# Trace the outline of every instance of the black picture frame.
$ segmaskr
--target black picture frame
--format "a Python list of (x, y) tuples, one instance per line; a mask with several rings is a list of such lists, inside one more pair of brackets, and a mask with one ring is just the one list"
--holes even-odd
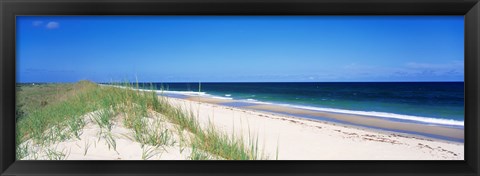
[[(1, 55), (0, 64), (0, 168), (1, 175), (457, 175), (470, 176), (479, 175), (480, 170), (479, 133), (480, 121), (478, 120), (480, 109), (479, 104), (480, 96), (479, 92), (480, 48), (480, 5), (478, 0), (274, 0), (207, 0), (201, 1), (191, 0), (37, 0), (0, 0), (1, 19), (0, 24), (0, 51)], [(16, 15), (464, 15), (465, 19), (465, 161), (460, 161), (15, 161), (15, 154), (15, 52), (15, 19)]]

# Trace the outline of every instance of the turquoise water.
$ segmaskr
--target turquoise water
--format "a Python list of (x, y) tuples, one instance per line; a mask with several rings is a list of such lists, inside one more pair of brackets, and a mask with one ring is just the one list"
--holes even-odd
[[(464, 121), (464, 82), (378, 82), (360, 83), (356, 82), (354, 83), (201, 83), (201, 87), (198, 83), (153, 83), (155, 88), (170, 91), (200, 92), (204, 92), (208, 96), (219, 98), (228, 98), (236, 100), (242, 100), (246, 102), (264, 102), (311, 109), (326, 110), (337, 112), (350, 113), (355, 113), (379, 116), (387, 116), (393, 118), (408, 118), (411, 116), (420, 118), (424, 118), (428, 121), (436, 122), (434, 119), (449, 120), (458, 124)], [(141, 87), (150, 88), (150, 83), (146, 84), (140, 84)], [(437, 123), (446, 123), (444, 120)]]

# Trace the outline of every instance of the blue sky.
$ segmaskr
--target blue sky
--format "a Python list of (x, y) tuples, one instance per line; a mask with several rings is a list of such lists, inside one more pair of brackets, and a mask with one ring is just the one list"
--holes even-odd
[(97, 82), (128, 80), (134, 81), (136, 76), (142, 82), (268, 82), (293, 81), (309, 82), (364, 81), (464, 81), (464, 16), (293, 16), (144, 16), (22, 16), (17, 18), (17, 82), (74, 82), (85, 79)]

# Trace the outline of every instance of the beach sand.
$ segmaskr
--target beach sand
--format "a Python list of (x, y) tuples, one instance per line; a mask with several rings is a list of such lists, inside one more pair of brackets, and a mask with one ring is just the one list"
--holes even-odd
[[(193, 112), (197, 117), (202, 127), (213, 125), (219, 130), (232, 135), (238, 136), (243, 135), (245, 142), (258, 138), (259, 150), (270, 159), (289, 160), (464, 160), (464, 147), (463, 143), (430, 138), (401, 133), (324, 121), (318, 121), (293, 117), (276, 113), (265, 112), (260, 110), (287, 110), (277, 107), (263, 106), (243, 108), (236, 108), (217, 104), (231, 101), (225, 100), (214, 100), (207, 98), (191, 97), (187, 99), (168, 98), (169, 102), (174, 105)], [(45, 147), (37, 147), (29, 140), (21, 145), (31, 145), (30, 149), (33, 154), (23, 159), (50, 159), (47, 153), (54, 151), (66, 154), (62, 159), (73, 160), (138, 160), (142, 159), (163, 160), (190, 159), (191, 147), (182, 145), (178, 142), (171, 146), (154, 149), (150, 146), (143, 146), (132, 138), (133, 130), (123, 127), (121, 122), (116, 122), (111, 132), (115, 139), (115, 147), (111, 146), (101, 134), (100, 129), (91, 119), (92, 114), (86, 114), (85, 118), (86, 124), (79, 139), (74, 138)], [(430, 127), (422, 125), (408, 127), (420, 131), (435, 132), (456, 137), (464, 137), (456, 131), (450, 131), (446, 129)], [(355, 120), (359, 123), (378, 124), (385, 122), (369, 118), (334, 114), (321, 114), (340, 119)], [(386, 126), (393, 128), (404, 125), (392, 121)], [(169, 130), (176, 130), (175, 125), (164, 121)], [(162, 114), (151, 114), (148, 119), (162, 118)], [(180, 141), (179, 136), (174, 133), (173, 137), (176, 141)], [(147, 158), (141, 156), (148, 154)]]
[[(191, 148), (180, 143), (180, 136), (176, 133), (171, 133), (176, 142), (170, 146), (155, 147), (146, 145), (142, 147), (140, 143), (134, 140), (133, 131), (123, 126), (121, 120), (115, 121), (110, 134), (114, 139), (115, 143), (109, 142), (112, 140), (107, 140), (105, 128), (102, 130), (93, 119), (95, 112), (92, 112), (83, 116), (86, 124), (82, 131), (80, 139), (74, 138), (64, 141), (55, 143), (48, 146), (41, 146), (29, 140), (20, 145), (29, 145), (30, 154), (23, 160), (50, 160), (54, 159), (71, 160), (141, 160), (145, 159), (152, 160), (184, 160), (188, 159), (191, 152)], [(162, 119), (162, 115), (154, 112), (150, 112), (148, 117), (144, 117), (152, 124), (153, 119)], [(171, 131), (176, 131), (175, 125), (168, 123), (163, 123), (165, 128)], [(53, 153), (64, 154), (59, 156)]]
[[(359, 127), (337, 123), (310, 120), (272, 113), (230, 107), (202, 102), (201, 99), (196, 99), (193, 97), (188, 100), (170, 98), (171, 103), (189, 110), (193, 110), (197, 114), (200, 121), (205, 127), (211, 122), (217, 127), (228, 133), (242, 134), (245, 136), (257, 135), (262, 149), (271, 156), (275, 156), (278, 146), (278, 159), (281, 160), (438, 160), (463, 160), (464, 156), (464, 143), (441, 140), (401, 133)], [(423, 128), (417, 130), (429, 130), (423, 125), (419, 125), (411, 128)], [(446, 130), (441, 132), (446, 134), (450, 133), (449, 129), (442, 129), (438, 128), (438, 130)], [(394, 129), (398, 122), (391, 122), (390, 126)], [(459, 134), (453, 133), (454, 137)]]

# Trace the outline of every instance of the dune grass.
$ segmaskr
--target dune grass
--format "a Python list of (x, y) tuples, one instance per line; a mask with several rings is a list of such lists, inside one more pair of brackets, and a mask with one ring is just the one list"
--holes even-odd
[(133, 131), (134, 129), (134, 136), (135, 140), (139, 142), (143, 145), (158, 146), (170, 146), (174, 145), (176, 141), (173, 138), (173, 132), (164, 127), (164, 125), (160, 120), (156, 119), (153, 120), (153, 122), (149, 123), (147, 119), (143, 118), (144, 119), (139, 119), (134, 122)]
[(106, 129), (107, 131), (111, 131), (112, 129), (113, 123), (112, 125), (112, 120), (114, 112), (112, 110), (108, 109), (106, 110), (101, 110), (97, 115), (93, 117), (93, 120), (99, 125), (100, 129)]
[[(217, 130), (213, 124), (210, 124), (206, 129), (202, 129), (192, 110), (189, 111), (181, 109), (170, 104), (163, 96), (155, 99), (155, 104), (158, 106), (154, 106), (155, 110), (156, 111), (165, 115), (171, 122), (179, 125), (184, 130), (191, 132), (194, 136), (191, 142), (192, 148), (201, 150), (223, 159), (232, 160), (247, 160), (266, 159), (267, 157), (261, 154), (258, 148), (258, 140), (244, 140), (244, 136), (229, 136), (227, 133)], [(211, 158), (200, 154), (199, 157), (192, 157), (198, 159)], [(193, 154), (199, 154), (195, 149)]]
[(89, 105), (85, 94), (97, 86), (92, 83), (83, 81), (76, 84), (43, 85), (27, 87), (17, 92), (17, 105), (20, 104), (17, 108), (24, 112), (22, 116), (17, 117), (17, 135), (16, 139), (18, 144), (28, 139), (32, 139), (40, 144), (49, 143), (53, 141), (64, 140), (74, 136), (78, 137), (84, 124), (83, 119), (79, 118), (83, 115), (96, 109)]
[(87, 85), (85, 81), (80, 82), (75, 84), (38, 84), (34, 85), (30, 84), (18, 84), (16, 88), (17, 91), (16, 100), (17, 119), (23, 117), (41, 108), (54, 104), (58, 103), (70, 98), (76, 94), (80, 91), (84, 90), (83, 88)]
[[(137, 89), (138, 85), (126, 83), (113, 86), (103, 86), (87, 81), (82, 81), (75, 84), (39, 86), (36, 90), (35, 86), (22, 87), (17, 95), (20, 99), (17, 104), (23, 113), (21, 117), (17, 118), (17, 145), (29, 139), (33, 140), (39, 144), (50, 144), (57, 141), (61, 141), (75, 137), (79, 138), (84, 124), (84, 115), (98, 110), (99, 114), (92, 119), (105, 131), (103, 135), (112, 148), (116, 148), (115, 141), (110, 132), (115, 122), (122, 121), (124, 126), (133, 130), (135, 140), (144, 145), (155, 146), (172, 145), (176, 142), (172, 138), (173, 132), (168, 130), (155, 120), (151, 123), (146, 121), (150, 110), (162, 114), (167, 121), (177, 125), (179, 130), (185, 130), (192, 134), (189, 138), (189, 146), (193, 148), (191, 159), (208, 159), (217, 158), (233, 160), (267, 159), (258, 149), (258, 137), (246, 140), (241, 136), (230, 136), (218, 130), (212, 124), (203, 130), (198, 121), (191, 110), (184, 110), (170, 104), (167, 98), (158, 95), (153, 91), (141, 91)], [(145, 158), (150, 158), (151, 148), (144, 148)], [(17, 148), (19, 155), (24, 155), (24, 149)], [(56, 153), (51, 152), (51, 156), (61, 156)], [(149, 128), (145, 127), (149, 125), (154, 125)], [(52, 157), (56, 159), (63, 157)], [(121, 120), (116, 119), (121, 116)]]

